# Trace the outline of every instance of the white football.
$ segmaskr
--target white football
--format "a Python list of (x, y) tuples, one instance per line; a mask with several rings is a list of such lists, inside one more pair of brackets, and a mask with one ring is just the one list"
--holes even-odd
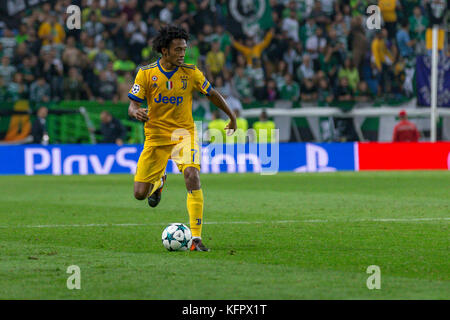
[(167, 250), (172, 251), (184, 251), (188, 250), (191, 246), (192, 242), (192, 235), (190, 229), (185, 225), (181, 223), (172, 223), (166, 227), (163, 231), (162, 236), (162, 241), (163, 245)]

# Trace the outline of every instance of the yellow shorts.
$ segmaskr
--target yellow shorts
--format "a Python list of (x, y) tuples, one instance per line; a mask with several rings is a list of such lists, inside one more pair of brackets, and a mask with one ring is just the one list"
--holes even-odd
[(144, 143), (144, 147), (138, 161), (134, 181), (155, 184), (155, 182), (159, 182), (164, 175), (168, 160), (171, 159), (177, 164), (178, 169), (182, 172), (188, 167), (194, 167), (200, 170), (200, 164), (201, 150), (197, 142), (186, 139), (177, 144), (157, 146), (150, 146)]

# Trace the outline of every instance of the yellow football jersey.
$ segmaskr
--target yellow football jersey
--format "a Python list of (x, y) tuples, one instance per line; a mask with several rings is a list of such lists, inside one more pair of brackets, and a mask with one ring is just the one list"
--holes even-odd
[(183, 129), (187, 130), (193, 138), (195, 129), (192, 114), (192, 94), (194, 90), (198, 91), (205, 95), (209, 95), (211, 89), (211, 85), (200, 70), (195, 65), (185, 64), (170, 71), (164, 70), (159, 60), (154, 63), (140, 68), (136, 76), (134, 84), (128, 95), (129, 98), (138, 102), (144, 102), (145, 97), (147, 99), (149, 120), (145, 123), (145, 127), (146, 144), (153, 146), (174, 144), (178, 142), (173, 140), (173, 133)]

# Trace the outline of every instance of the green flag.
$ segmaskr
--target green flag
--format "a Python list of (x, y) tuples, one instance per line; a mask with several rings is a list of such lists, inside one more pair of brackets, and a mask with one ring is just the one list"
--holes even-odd
[(228, 10), (231, 18), (230, 21), (230, 29), (234, 29), (239, 25), (243, 29), (252, 29), (256, 27), (260, 29), (265, 30), (270, 28), (274, 25), (272, 17), (272, 10), (270, 6), (269, 0), (229, 0), (228, 3)]

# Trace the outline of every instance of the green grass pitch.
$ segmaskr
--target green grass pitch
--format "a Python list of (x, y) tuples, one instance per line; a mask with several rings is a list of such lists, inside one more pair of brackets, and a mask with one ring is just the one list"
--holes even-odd
[[(201, 175), (205, 199), (203, 239), (212, 252), (167, 252), (161, 244), (161, 232), (170, 221), (188, 223), (184, 182), (181, 175), (169, 175), (160, 205), (152, 210), (145, 201), (136, 201), (132, 196), (133, 177), (129, 175), (85, 176), (0, 176), (0, 299), (320, 299), (450, 299), (449, 233), (450, 213), (450, 171), (425, 172), (376, 172), (305, 174), (284, 173), (270, 176), (247, 174)], [(81, 271), (81, 290), (69, 290), (66, 286), (69, 265), (78, 265)], [(366, 285), (369, 265), (378, 265), (381, 271), (381, 289), (369, 290)]]

